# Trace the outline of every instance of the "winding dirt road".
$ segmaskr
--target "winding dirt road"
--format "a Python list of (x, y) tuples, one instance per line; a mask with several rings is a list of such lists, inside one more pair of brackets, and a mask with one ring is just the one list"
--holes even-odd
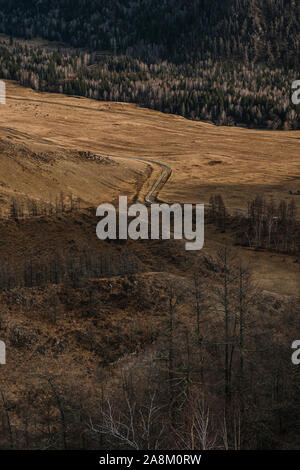
[[(172, 174), (172, 170), (170, 166), (164, 163), (147, 158), (141, 157), (107, 155), (109, 158), (114, 159), (133, 160), (146, 163), (153, 167), (153, 165), (157, 165), (163, 170), (159, 176), (154, 182), (150, 190), (145, 197), (145, 201), (147, 205), (151, 205), (155, 200), (159, 192), (166, 183)], [(34, 103), (47, 104), (63, 107), (70, 108), (84, 109), (101, 113), (103, 111), (99, 109), (95, 109), (84, 106), (78, 106), (70, 104), (47, 100), (33, 100), (26, 98), (7, 97), (8, 100)], [(14, 135), (18, 135), (27, 139), (46, 144), (47, 144), (63, 147), (52, 140), (35, 137), (29, 134), (22, 132), (10, 127), (0, 126), (0, 129), (9, 132)]]
[(149, 205), (153, 204), (156, 198), (155, 193), (157, 196), (161, 189), (166, 183), (172, 175), (172, 170), (170, 166), (164, 163), (146, 158), (142, 157), (118, 156), (113, 156), (109, 155), (110, 158), (115, 158), (133, 160), (140, 161), (148, 163), (152, 166), (154, 164), (160, 166), (163, 170), (145, 197), (145, 202)]
[[(159, 166), (162, 170), (160, 174), (153, 184), (150, 190), (145, 196), (144, 198), (147, 205), (153, 204), (157, 199), (160, 191), (172, 175), (172, 169), (168, 164), (155, 160), (143, 157), (107, 155), (109, 158), (114, 159), (133, 160), (146, 163), (153, 167), (153, 165)], [(7, 97), (7, 100), (49, 104), (51, 105), (69, 108), (87, 109), (88, 111), (103, 112), (103, 110), (84, 106), (78, 106), (70, 104), (47, 100), (22, 98), (12, 97)], [(40, 143), (49, 144), (56, 146), (63, 147), (55, 142), (48, 139), (36, 137), (9, 127), (4, 127), (0, 126), (0, 128), (13, 134), (14, 135), (19, 135), (26, 138)], [(229, 208), (231, 212), (242, 214), (246, 216), (249, 214), (245, 210)], [(205, 204), (206, 208), (210, 206), (209, 204)], [(139, 197), (137, 193), (135, 197)]]

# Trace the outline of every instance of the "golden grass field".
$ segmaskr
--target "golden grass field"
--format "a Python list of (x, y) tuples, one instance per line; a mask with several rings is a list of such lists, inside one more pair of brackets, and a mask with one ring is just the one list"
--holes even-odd
[[(68, 149), (87, 150), (106, 155), (143, 157), (152, 158), (169, 164), (173, 170), (172, 177), (161, 193), (161, 198), (167, 200), (189, 201), (198, 202), (207, 201), (210, 194), (220, 192), (224, 197), (228, 206), (240, 208), (247, 207), (247, 202), (256, 192), (277, 198), (289, 198), (288, 191), (300, 189), (300, 131), (262, 131), (228, 127), (217, 127), (207, 123), (190, 121), (178, 116), (164, 114), (127, 103), (105, 103), (83, 98), (68, 97), (64, 95), (36, 92), (13, 83), (7, 83), (7, 105), (1, 107), (0, 124), (0, 136), (10, 136), (19, 141), (32, 144), (38, 142), (42, 148), (51, 145), (58, 146)], [(94, 194), (92, 203), (99, 203), (99, 194)], [(122, 166), (136, 168), (137, 162), (131, 166), (127, 160)], [(108, 178), (115, 178), (115, 172), (109, 172)], [(295, 199), (300, 209), (300, 197)], [(210, 162), (221, 162), (214, 165)], [(133, 185), (130, 179), (128, 186)], [(23, 133), (29, 136), (17, 135)], [(64, 183), (68, 185), (67, 178)]]
[[(181, 117), (164, 114), (127, 103), (105, 103), (87, 99), (47, 93), (39, 93), (7, 81), (7, 104), (1, 106), (0, 123), (0, 189), (3, 206), (7, 200), (7, 196), (29, 197), (50, 201), (61, 191), (78, 196), (83, 200), (85, 205), (94, 205), (114, 199), (120, 194), (142, 199), (162, 170), (156, 165), (133, 159), (111, 158), (104, 164), (79, 158), (76, 151), (89, 151), (99, 155), (141, 157), (169, 164), (173, 171), (172, 176), (160, 193), (160, 199), (170, 202), (208, 202), (210, 195), (218, 193), (222, 194), (227, 207), (246, 209), (248, 201), (258, 193), (278, 200), (291, 198), (288, 192), (300, 189), (300, 131), (262, 131), (228, 127), (217, 127), (211, 124), (187, 120)], [(267, 253), (253, 253), (240, 248), (242, 255), (253, 262), (257, 278), (267, 290), (289, 295), (297, 293), (299, 288), (299, 266), (292, 257)], [(222, 240), (222, 236), (210, 232), (206, 237), (206, 249), (213, 251)], [(49, 158), (45, 161), (32, 154), (26, 155), (19, 150), (24, 145), (35, 152), (46, 152)], [(299, 211), (300, 207), (300, 196), (293, 196)], [(11, 145), (7, 151), (7, 141), (16, 147), (15, 157)]]

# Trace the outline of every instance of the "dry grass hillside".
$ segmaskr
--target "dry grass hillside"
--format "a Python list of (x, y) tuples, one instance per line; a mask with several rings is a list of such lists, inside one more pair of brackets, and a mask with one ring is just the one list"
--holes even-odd
[[(172, 177), (161, 193), (161, 198), (171, 201), (191, 202), (206, 202), (211, 193), (221, 192), (229, 207), (245, 208), (250, 198), (257, 192), (279, 199), (289, 197), (289, 191), (300, 190), (300, 167), (299, 148), (300, 132), (259, 131), (227, 127), (217, 127), (207, 123), (190, 121), (174, 115), (167, 115), (126, 103), (107, 103), (55, 94), (38, 93), (9, 82), (7, 86), (7, 105), (1, 107), (0, 122), (0, 135), (21, 143), (30, 143), (31, 147), (42, 149), (54, 146), (65, 149), (83, 150), (105, 155), (139, 157), (145, 157), (169, 164), (173, 171)], [(110, 176), (100, 173), (100, 180), (104, 179), (107, 185), (116, 175), (116, 171), (109, 171)], [(99, 203), (99, 195), (97, 192), (90, 202)], [(71, 174), (65, 181), (65, 185), (71, 185)], [(294, 199), (300, 209), (300, 196)], [(132, 188), (133, 180), (129, 178), (128, 187)], [(126, 160), (123, 173), (130, 164)], [(104, 198), (108, 199), (111, 195), (109, 190)]]
[[(257, 131), (238, 128), (218, 127), (206, 123), (190, 121), (177, 116), (164, 114), (125, 103), (105, 103), (86, 99), (46, 93), (38, 93), (8, 81), (7, 86), (7, 105), (1, 106), (0, 123), (1, 152), (0, 167), (0, 203), (4, 212), (8, 210), (8, 204), (12, 196), (22, 200), (26, 198), (54, 203), (60, 192), (81, 199), (83, 207), (94, 206), (126, 194), (135, 200), (143, 200), (161, 170), (160, 166), (137, 159), (143, 158), (168, 164), (172, 170), (171, 177), (160, 193), (160, 198), (166, 201), (193, 202), (208, 202), (210, 195), (220, 193), (229, 208), (247, 208), (248, 201), (258, 193), (268, 198), (294, 200), (299, 212), (300, 208), (300, 196), (290, 196), (289, 191), (295, 192), (300, 189), (300, 167), (299, 146), (300, 132)], [(253, 262), (257, 278), (266, 289), (288, 295), (297, 293), (299, 270), (292, 257), (270, 254), (246, 252), (242, 249), (242, 255)], [(230, 237), (207, 232), (206, 247), (211, 252), (224, 240), (231, 244)]]
[[(95, 235), (97, 220), (94, 209), (99, 203), (114, 201), (121, 194), (142, 202), (163, 170), (157, 162), (170, 165), (172, 176), (160, 191), (159, 198), (166, 201), (207, 202), (212, 194), (221, 193), (228, 207), (245, 209), (256, 193), (279, 200), (293, 198), (300, 211), (300, 196), (288, 194), (300, 189), (299, 132), (266, 132), (214, 126), (152, 111), (123, 103), (103, 103), (81, 98), (35, 92), (7, 82), (7, 104), (0, 107), (0, 207), (3, 215), (0, 219), (0, 338), (7, 343), (7, 365), (0, 369), (0, 388), (6, 413), (1, 421), (0, 447), (36, 448), (102, 448), (106, 443), (90, 436), (86, 423), (91, 415), (99, 420), (99, 406), (108, 398), (115, 398), (118, 404), (125, 388), (132, 389), (135, 398), (155, 383), (163, 395), (171, 378), (166, 349), (170, 341), (170, 299), (174, 288), (179, 299), (174, 310), (174, 343), (176, 347), (176, 366), (180, 372), (178, 384), (189, 383), (191, 393), (205, 394), (222, 414), (220, 377), (223, 372), (223, 354), (216, 345), (223, 344), (223, 317), (220, 293), (223, 272), (220, 248), (225, 245), (231, 248), (236, 244), (231, 228), (220, 230), (212, 223), (206, 224), (205, 249), (198, 253), (185, 252), (182, 241), (100, 242)], [(257, 395), (272, 397), (282, 348), (290, 354), (291, 331), (297, 328), (300, 265), (298, 256), (235, 246), (235, 258), (251, 264), (254, 296), (249, 304), (249, 346), (256, 355), (245, 367), (251, 369), (250, 399), (255, 403), (250, 421), (255, 429), (261, 427), (255, 415), (258, 405)], [(37, 201), (41, 209), (37, 216), (8, 217), (12, 199), (22, 207)], [(201, 330), (203, 338), (196, 337), (198, 319), (195, 310), (195, 275), (201, 279)], [(266, 429), (277, 429), (277, 401), (273, 413), (266, 408)], [(81, 200), (72, 210), (49, 212), (49, 205), (62, 204), (66, 202)], [(67, 423), (62, 435), (57, 393), (61, 396)], [(231, 299), (233, 309), (237, 309), (238, 287), (234, 276)], [(281, 446), (287, 449), (294, 438), (292, 430)], [(276, 354), (265, 360), (265, 342)], [(199, 362), (205, 367), (205, 380), (199, 381)], [(270, 445), (280, 445), (274, 437)], [(236, 274), (234, 262), (229, 269)], [(283, 361), (283, 374), (288, 369)]]

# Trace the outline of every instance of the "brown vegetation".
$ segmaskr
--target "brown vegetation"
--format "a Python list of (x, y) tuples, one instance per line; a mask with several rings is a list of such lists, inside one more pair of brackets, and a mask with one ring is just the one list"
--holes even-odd
[[(291, 345), (299, 331), (299, 237), (297, 213), (299, 199), (287, 191), (296, 188), (299, 168), (297, 133), (262, 132), (219, 128), (121, 104), (103, 105), (89, 100), (43, 95), (9, 84), (10, 100), (0, 117), (1, 133), (0, 175), (3, 216), (0, 220), (0, 338), (7, 344), (7, 365), (0, 368), (0, 447), (18, 449), (229, 449), (279, 449), (300, 448), (295, 430), (299, 425), (299, 372), (291, 362)], [(161, 170), (148, 162), (118, 158), (106, 155), (144, 157), (169, 164), (174, 172), (160, 194), (160, 199), (211, 203), (207, 208), (206, 242), (204, 250), (198, 253), (186, 253), (180, 241), (100, 242), (96, 237), (95, 205), (113, 200), (123, 191), (134, 200), (143, 200)], [(33, 116), (36, 105), (40, 114), (38, 119)], [(223, 164), (209, 165), (212, 160)], [(288, 161), (282, 159), (287, 151)]]

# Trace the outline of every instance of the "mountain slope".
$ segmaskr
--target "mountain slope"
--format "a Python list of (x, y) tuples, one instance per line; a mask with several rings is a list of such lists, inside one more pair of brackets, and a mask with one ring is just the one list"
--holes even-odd
[(152, 57), (157, 56), (183, 60), (194, 55), (203, 58), (235, 58), (243, 60), (265, 61), (272, 65), (299, 66), (299, 33), (300, 3), (294, 0), (228, 0), (220, 2), (219, 0), (141, 0), (137, 1), (83, 0), (45, 0), (31, 1), (0, 0), (0, 31), (9, 34), (29, 38), (39, 36), (52, 40), (64, 41), (73, 45), (114, 51)]

